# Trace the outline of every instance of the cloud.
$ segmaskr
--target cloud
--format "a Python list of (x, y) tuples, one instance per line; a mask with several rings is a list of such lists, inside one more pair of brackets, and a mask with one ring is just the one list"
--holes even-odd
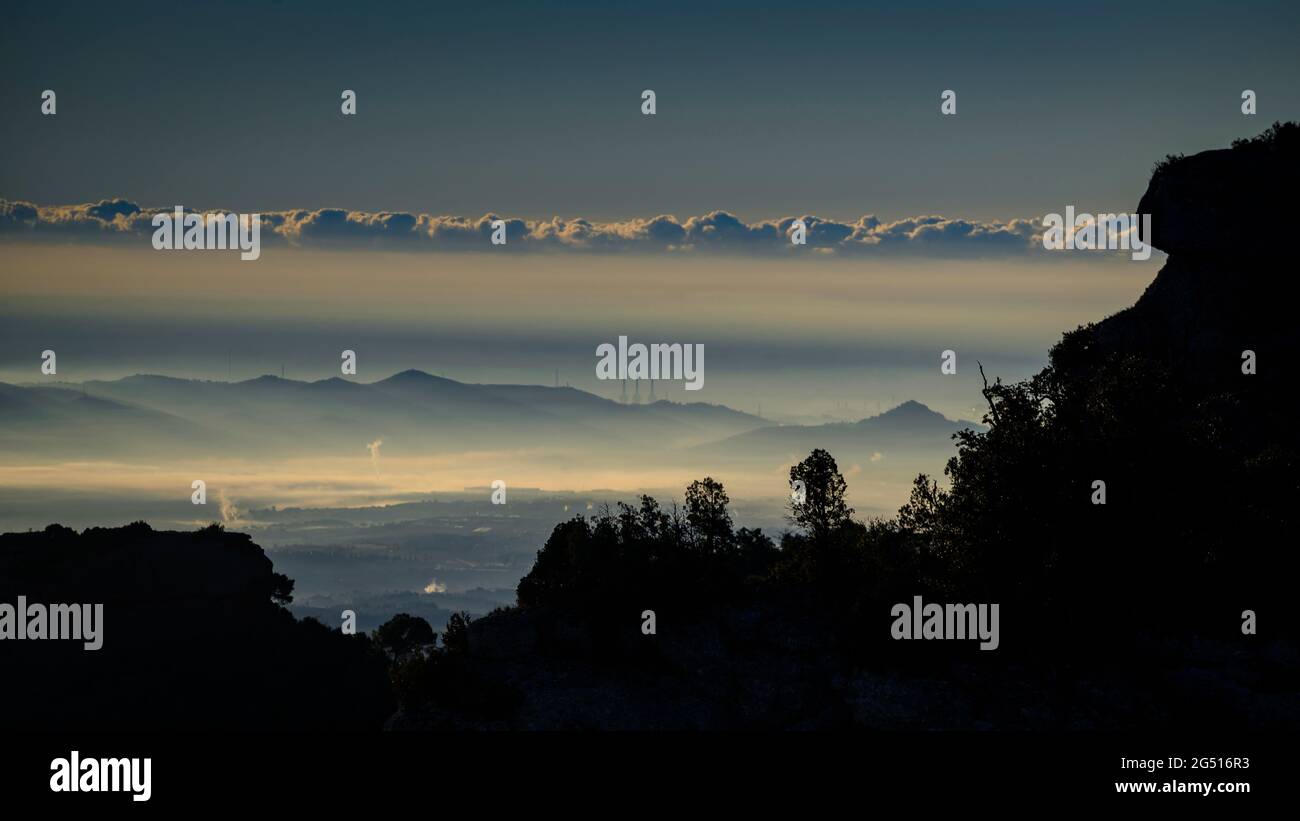
[[(812, 252), (829, 256), (890, 255), (981, 257), (1041, 254), (1041, 220), (977, 221), (929, 214), (886, 222), (871, 214), (850, 223), (808, 215), (750, 222), (722, 210), (680, 220), (672, 214), (605, 223), (582, 219), (523, 220), (488, 214), (481, 217), (441, 216), (403, 212), (367, 212), (325, 208), (262, 213), (262, 242), (298, 247), (345, 248), (367, 247), (435, 251), (458, 250), (683, 253), (718, 253), (778, 256)], [(154, 214), (171, 212), (174, 207), (146, 208), (124, 199), (102, 200), (96, 203), (44, 206), (0, 199), (0, 238), (138, 240), (148, 247)], [(788, 238), (795, 219), (804, 220), (808, 245), (794, 247)], [(506, 223), (506, 246), (490, 246), (492, 223), (499, 218)], [(229, 213), (218, 209), (204, 209), (205, 213)]]

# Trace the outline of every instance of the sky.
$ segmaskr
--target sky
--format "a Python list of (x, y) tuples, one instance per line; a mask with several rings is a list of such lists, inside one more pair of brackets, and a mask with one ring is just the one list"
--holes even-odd
[[(992, 378), (1026, 379), (1045, 364), (1061, 333), (1133, 305), (1165, 260), (1043, 251), (1041, 217), (1071, 207), (1090, 213), (1135, 211), (1153, 165), (1167, 155), (1225, 147), (1275, 121), (1300, 119), (1300, 5), (1290, 2), (205, 2), (162, 6), (8, 1), (0, 13), (0, 383), (72, 382), (151, 373), (199, 379), (339, 377), (340, 351), (357, 352), (357, 372), (347, 378), (370, 383), (411, 367), (471, 383), (553, 384), (556, 380), (616, 400), (622, 385), (595, 379), (596, 348), (625, 334), (632, 341), (704, 345), (704, 389), (687, 393), (678, 382), (656, 384), (657, 399), (715, 402), (774, 420), (810, 424), (860, 419), (914, 398), (953, 419), (979, 420), (984, 411), (978, 362)], [(589, 463), (498, 453), (387, 460), (382, 487), (368, 485), (362, 503), (509, 477), (516, 486), (678, 487), (689, 477), (633, 465), (611, 475)], [(43, 500), (56, 489), (138, 496), (146, 490), (187, 503), (192, 465), (13, 463), (0, 472), (0, 491)], [(302, 489), (380, 481), (361, 441), (347, 464), (205, 464), (215, 487), (239, 505), (303, 503)], [(150, 244), (152, 214), (180, 206), (266, 217), (260, 259), (241, 262), (237, 253), (155, 251)], [(913, 476), (883, 464), (850, 465), (859, 510), (896, 509)], [(750, 476), (717, 475), (751, 496), (783, 494), (787, 464)], [(488, 216), (510, 220), (507, 247), (487, 244)], [(808, 218), (808, 246), (786, 240), (792, 218)], [(58, 352), (57, 376), (40, 372), (43, 350)], [(1256, 93), (1258, 114), (1241, 113), (1241, 92)], [(956, 115), (940, 113), (941, 94), (956, 92)], [(42, 92), (57, 93), (57, 113), (42, 115)], [(940, 370), (943, 351), (957, 352), (957, 374)], [(356, 92), (357, 114), (340, 110), (344, 90)], [(654, 90), (656, 111), (642, 114), (642, 91)]]
[[(1062, 332), (1132, 304), (1163, 261), (1086, 260), (1042, 251), (1037, 232), (1045, 212), (1134, 210), (1156, 159), (1225, 145), (1300, 112), (1295, 3), (1179, 3), (1177, 15), (1154, 4), (1094, 3), (1084, 8), (1018, 3), (404, 3), (377, 10), (362, 3), (202, 3), (167, 8), (17, 2), (6, 7), (0, 58), (0, 381), (28, 381), (33, 351), (61, 345), (68, 379), (156, 372), (200, 378), (335, 375), (339, 349), (358, 349), (363, 382), (413, 366), (466, 381), (550, 384), (556, 379), (608, 396), (619, 391), (594, 379), (594, 348), (617, 337), (707, 345), (707, 389), (668, 397), (718, 402), (779, 415), (862, 415), (914, 397), (952, 416), (976, 416), (980, 404), (973, 370), (936, 381), (938, 353), (951, 348), (1011, 380), (1033, 374)], [(175, 205), (268, 215), (260, 261), (150, 250), (149, 214)], [(510, 248), (490, 254), (482, 233), (488, 213), (512, 219)], [(793, 216), (811, 217), (809, 247), (796, 251), (783, 238)], [(1257, 93), (1258, 115), (1240, 113), (1240, 92)], [(57, 92), (57, 115), (41, 115), (42, 90)], [(357, 115), (340, 112), (341, 90), (357, 92)], [(943, 90), (956, 91), (956, 116), (939, 113)], [(657, 113), (642, 114), (642, 90), (656, 91)]]
[[(138, 204), (258, 211), (326, 208), (478, 216), (491, 212), (519, 218), (621, 220), (673, 213), (682, 219), (723, 209), (750, 221), (802, 213), (849, 221), (871, 213), (890, 220), (925, 214), (980, 220), (1007, 220), (1060, 210), (1067, 201), (1112, 210), (1134, 208), (1152, 164), (1166, 154), (1216, 147), (1300, 111), (1296, 3), (1183, 2), (1177, 5), (1093, 2), (1088, 4), (864, 2), (386, 4), (383, 17), (363, 3), (200, 3), (159, 8), (118, 4), (10, 2), (0, 32), (0, 197), (51, 206), (122, 197)], [(1248, 125), (1237, 108), (1247, 87), (1258, 93), (1259, 113)], [(358, 92), (357, 116), (340, 114), (341, 90)], [(957, 92), (957, 116), (939, 115), (940, 93)], [(40, 115), (40, 93), (57, 92), (57, 116)], [(657, 94), (656, 116), (639, 111), (644, 88)]]
[[(626, 334), (631, 341), (703, 344), (706, 352), (703, 389), (687, 393), (678, 382), (657, 385), (658, 398), (727, 404), (747, 411), (794, 416), (832, 413), (855, 420), (915, 398), (955, 418), (980, 418), (978, 360), (1004, 379), (1025, 378), (1039, 369), (1062, 332), (1130, 305), (1154, 275), (1160, 260), (1004, 258), (991, 260), (873, 259), (800, 259), (747, 255), (409, 253), (371, 250), (266, 250), (257, 262), (241, 262), (235, 253), (166, 253), (118, 244), (100, 246), (32, 244), (1, 246), (0, 382), (39, 382), (40, 351), (58, 351), (61, 380), (117, 378), (141, 372), (210, 379), (248, 379), (267, 373), (305, 380), (338, 376), (341, 350), (357, 351), (357, 381), (370, 382), (411, 367), (467, 382), (553, 384), (558, 369), (560, 381), (609, 398), (619, 398), (622, 385), (595, 379), (596, 347)], [(940, 374), (940, 353), (951, 348), (960, 356), (957, 376)]]

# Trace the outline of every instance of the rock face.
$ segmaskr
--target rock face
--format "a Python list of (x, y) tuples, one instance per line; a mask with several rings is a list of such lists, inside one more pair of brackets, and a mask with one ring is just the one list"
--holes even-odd
[(0, 712), (0, 728), (41, 731), (94, 730), (117, 732), (184, 730), (259, 731), (319, 728), (378, 729), (393, 706), (383, 659), (374, 657), (365, 638), (344, 636), (315, 622), (297, 621), (276, 601), (286, 601), (292, 586), (248, 535), (207, 528), (191, 533), (154, 531), (141, 522), (122, 528), (75, 531), (54, 524), (39, 532), (0, 535), (0, 604), (15, 605), (20, 595), (32, 604), (103, 604), (102, 649), (87, 652), (80, 641), (0, 640), (0, 702), (25, 708)]
[[(1209, 151), (1171, 161), (1155, 173), (1139, 205), (1139, 212), (1152, 214), (1153, 245), (1170, 255), (1166, 264), (1135, 305), (1091, 327), (1092, 343), (1107, 349), (1143, 355), (1161, 363), (1198, 395), (1230, 390), (1267, 417), (1256, 424), (1265, 423), (1280, 409), (1267, 405), (1292, 391), (1287, 359), (1300, 349), (1300, 322), (1295, 321), (1299, 287), (1294, 270), (1295, 253), (1288, 243), (1295, 230), (1290, 199), (1300, 187), (1300, 125), (1277, 125), (1256, 140), (1240, 141), (1234, 148)], [(1241, 368), (1244, 350), (1254, 351), (1258, 365), (1257, 374), (1243, 383)]]
[(1275, 125), (1260, 137), (1235, 143), (1233, 148), (1205, 151), (1192, 156), (1174, 159), (1156, 170), (1139, 205), (1138, 212), (1152, 214), (1153, 245), (1173, 257), (1186, 256), (1269, 259), (1291, 256), (1286, 246), (1294, 228), (1290, 204), (1300, 180), (1297, 153), (1300, 149), (1300, 126), (1290, 123)]

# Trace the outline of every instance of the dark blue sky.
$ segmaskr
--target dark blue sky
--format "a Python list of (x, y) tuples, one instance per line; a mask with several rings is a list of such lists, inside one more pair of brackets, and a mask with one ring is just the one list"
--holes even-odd
[[(748, 219), (808, 212), (847, 220), (871, 212), (889, 218), (925, 213), (987, 219), (1037, 215), (1071, 203), (1098, 209), (1135, 208), (1153, 162), (1165, 154), (1213, 148), (1300, 114), (1300, 4), (1289, 3), (698, 3), (385, 3), (6, 4), (0, 29), (0, 197), (54, 204), (121, 196), (145, 204), (261, 210), (323, 207), (453, 214), (618, 219), (666, 212), (686, 216), (724, 207)], [(948, 87), (958, 93), (958, 116), (939, 116), (939, 94)], [(1244, 87), (1259, 94), (1259, 115), (1245, 118), (1238, 109)], [(341, 116), (339, 94), (345, 87), (359, 94), (358, 116)], [(58, 115), (40, 116), (40, 92), (58, 92)], [(658, 92), (658, 115), (640, 115), (640, 91)]]

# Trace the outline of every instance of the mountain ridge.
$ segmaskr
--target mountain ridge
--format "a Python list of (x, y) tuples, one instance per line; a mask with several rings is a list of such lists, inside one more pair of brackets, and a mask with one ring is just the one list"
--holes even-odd
[[(382, 438), (408, 453), (434, 450), (514, 447), (548, 444), (588, 447), (597, 439), (611, 450), (743, 449), (762, 439), (789, 441), (799, 436), (834, 437), (842, 447), (867, 435), (878, 439), (890, 435), (947, 447), (948, 434), (976, 423), (949, 420), (916, 400), (909, 400), (881, 414), (850, 423), (787, 426), (719, 403), (660, 401), (628, 405), (573, 387), (462, 382), (409, 368), (367, 383), (335, 376), (316, 380), (296, 380), (269, 374), (241, 380), (190, 379), (162, 374), (134, 374), (117, 379), (0, 385), (0, 408), (13, 407), (12, 430), (0, 433), (0, 447), (22, 449), (14, 438), (42, 427), (40, 442), (83, 453), (134, 453), (137, 449), (129, 440), (140, 439), (145, 450), (194, 454), (220, 449), (223, 453), (325, 452), (358, 454), (362, 445)], [(56, 414), (51, 400), (83, 395), (107, 403), (102, 409), (123, 409), (116, 442), (93, 436), (98, 420), (91, 404), (78, 407), (62, 402)]]

